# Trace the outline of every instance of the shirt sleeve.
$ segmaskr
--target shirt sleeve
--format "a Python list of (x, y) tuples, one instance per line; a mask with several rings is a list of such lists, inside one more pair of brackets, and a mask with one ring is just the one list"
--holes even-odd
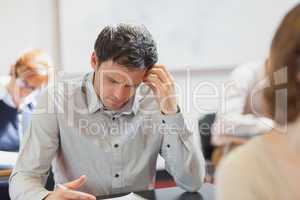
[(212, 134), (217, 135), (226, 134), (243, 136), (254, 135), (265, 133), (271, 130), (273, 126), (273, 121), (268, 118), (251, 114), (244, 114), (244, 110), (248, 95), (252, 88), (255, 83), (259, 69), (261, 69), (263, 65), (260, 63), (249, 63), (251, 64), (244, 65), (237, 68), (232, 72), (228, 87), (227, 87), (225, 95), (226, 95), (224, 110), (217, 114), (215, 123), (212, 128)]
[(178, 113), (174, 115), (165, 115), (161, 114), (161, 124), (162, 126), (160, 130), (163, 132), (163, 140), (161, 148), (161, 156), (165, 159), (166, 163), (166, 169), (173, 177), (177, 185), (187, 191), (193, 192), (199, 190), (203, 182), (205, 174), (205, 163), (203, 155), (200, 149), (200, 144), (198, 150), (193, 142), (193, 137), (192, 133), (188, 130), (184, 122), (184, 119), (181, 113)]
[(24, 135), (18, 159), (9, 180), (9, 192), (12, 200), (42, 200), (48, 195), (50, 191), (48, 191), (44, 188), (48, 173), (51, 166), (51, 162), (56, 154), (59, 145), (58, 126), (56, 115), (53, 109), (51, 109), (51, 104), (48, 104), (48, 94), (46, 91), (42, 96), (39, 103), (32, 116), (32, 118), (26, 134)]

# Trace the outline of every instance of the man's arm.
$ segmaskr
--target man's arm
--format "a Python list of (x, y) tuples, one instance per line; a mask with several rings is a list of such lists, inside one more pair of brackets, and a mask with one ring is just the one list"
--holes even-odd
[(61, 107), (55, 105), (54, 103), (58, 102), (58, 96), (63, 97), (63, 91), (61, 95), (59, 95), (56, 90), (47, 90), (41, 97), (40, 101), (34, 113), (29, 127), (22, 141), (20, 153), (15, 167), (9, 181), (10, 185), (9, 189), (11, 200), (65, 200), (69, 199), (96, 200), (95, 196), (83, 192), (75, 191), (86, 182), (86, 177), (82, 176), (75, 180), (56, 187), (54, 191), (49, 191), (45, 189), (45, 185), (49, 170), (53, 159), (56, 155), (59, 147), (59, 130), (57, 118), (58, 108), (61, 112)]
[(173, 177), (177, 185), (187, 191), (192, 192), (198, 191), (202, 185), (205, 175), (205, 161), (202, 153), (200, 148), (200, 144), (196, 145), (193, 141), (194, 136), (187, 128), (184, 122), (183, 117), (181, 113), (178, 113), (174, 115), (162, 115), (162, 127), (160, 134), (163, 134), (163, 140), (161, 148), (161, 156), (165, 159), (166, 163), (166, 169)]
[(51, 162), (55, 155), (59, 144), (58, 129), (58, 125), (55, 112), (49, 112), (48, 99), (48, 92), (45, 92), (42, 96), (38, 105), (35, 111), (32, 115), (31, 121), (22, 141), (18, 159), (10, 178), (9, 183), (10, 187), (9, 188), (10, 196), (12, 200), (41, 200), (51, 193), (44, 188), (48, 173), (51, 166)]
[(184, 120), (177, 105), (174, 83), (170, 74), (163, 65), (155, 65), (147, 74), (144, 81), (153, 91), (161, 113), (158, 117), (161, 119), (161, 127), (159, 127), (159, 134), (163, 134), (163, 140), (161, 149), (161, 153), (166, 162), (166, 169), (174, 178), (178, 186), (179, 186), (188, 191), (196, 191), (201, 187), (205, 174), (205, 164), (202, 152), (201, 151), (199, 146), (198, 152), (192, 141), (193, 135), (188, 130), (185, 125)]

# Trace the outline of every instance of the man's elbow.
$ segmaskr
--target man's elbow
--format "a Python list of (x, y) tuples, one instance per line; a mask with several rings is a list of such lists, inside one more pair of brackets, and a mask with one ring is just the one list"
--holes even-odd
[(16, 193), (15, 188), (16, 190), (14, 181), (14, 177), (12, 174), (11, 177), (9, 179), (9, 195), (11, 200), (18, 200), (17, 196), (18, 196)]
[(186, 180), (183, 182), (182, 182), (178, 180), (176, 182), (179, 187), (180, 187), (184, 190), (188, 192), (195, 192), (199, 191), (203, 184), (203, 182), (201, 178), (201, 177), (197, 178), (191, 178), (190, 180)]
[(196, 169), (198, 170), (188, 173), (182, 173), (181, 176), (175, 178), (175, 180), (178, 186), (179, 186), (186, 191), (191, 192), (196, 192), (200, 189), (204, 182), (204, 170), (200, 167)]

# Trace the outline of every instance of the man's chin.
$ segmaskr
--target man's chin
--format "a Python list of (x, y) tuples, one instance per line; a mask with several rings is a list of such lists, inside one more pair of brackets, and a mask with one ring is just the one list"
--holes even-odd
[(105, 107), (111, 110), (116, 111), (121, 109), (125, 104), (126, 103), (122, 103), (116, 104), (118, 103), (112, 103), (110, 102), (106, 104)]

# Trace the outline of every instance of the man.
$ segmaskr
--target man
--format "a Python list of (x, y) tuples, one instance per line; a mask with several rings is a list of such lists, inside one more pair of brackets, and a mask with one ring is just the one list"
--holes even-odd
[(35, 99), (41, 88), (47, 84), (48, 78), (48, 69), (51, 64), (51, 59), (43, 51), (35, 49), (35, 50), (28, 51), (21, 55), (16, 62), (11, 68), (11, 74), (8, 84), (4, 86), (0, 86), (0, 151), (6, 151), (17, 152), (19, 148), (20, 139), (25, 131), (30, 119), (30, 115), (35, 105)]
[[(167, 170), (172, 174), (177, 184), (187, 191), (196, 191), (200, 188), (204, 175), (204, 161), (202, 155), (197, 154), (192, 142), (192, 136), (185, 126), (184, 121), (176, 102), (173, 81), (163, 65), (154, 65), (157, 61), (157, 53), (156, 46), (148, 30), (142, 26), (134, 26), (121, 24), (116, 27), (107, 26), (101, 32), (96, 40), (91, 58), (91, 62), (94, 72), (87, 74), (79, 84), (60, 84), (53, 92), (52, 98), (46, 94), (42, 97), (35, 115), (34, 115), (18, 161), (10, 179), (10, 195), (12, 200), (34, 200), (95, 199), (95, 196), (150, 189), (154, 188), (156, 159), (159, 153), (165, 158)], [(44, 182), (51, 165), (51, 161), (57, 188), (52, 192), (44, 189)], [(44, 108), (48, 108), (47, 113), (43, 112)]]

